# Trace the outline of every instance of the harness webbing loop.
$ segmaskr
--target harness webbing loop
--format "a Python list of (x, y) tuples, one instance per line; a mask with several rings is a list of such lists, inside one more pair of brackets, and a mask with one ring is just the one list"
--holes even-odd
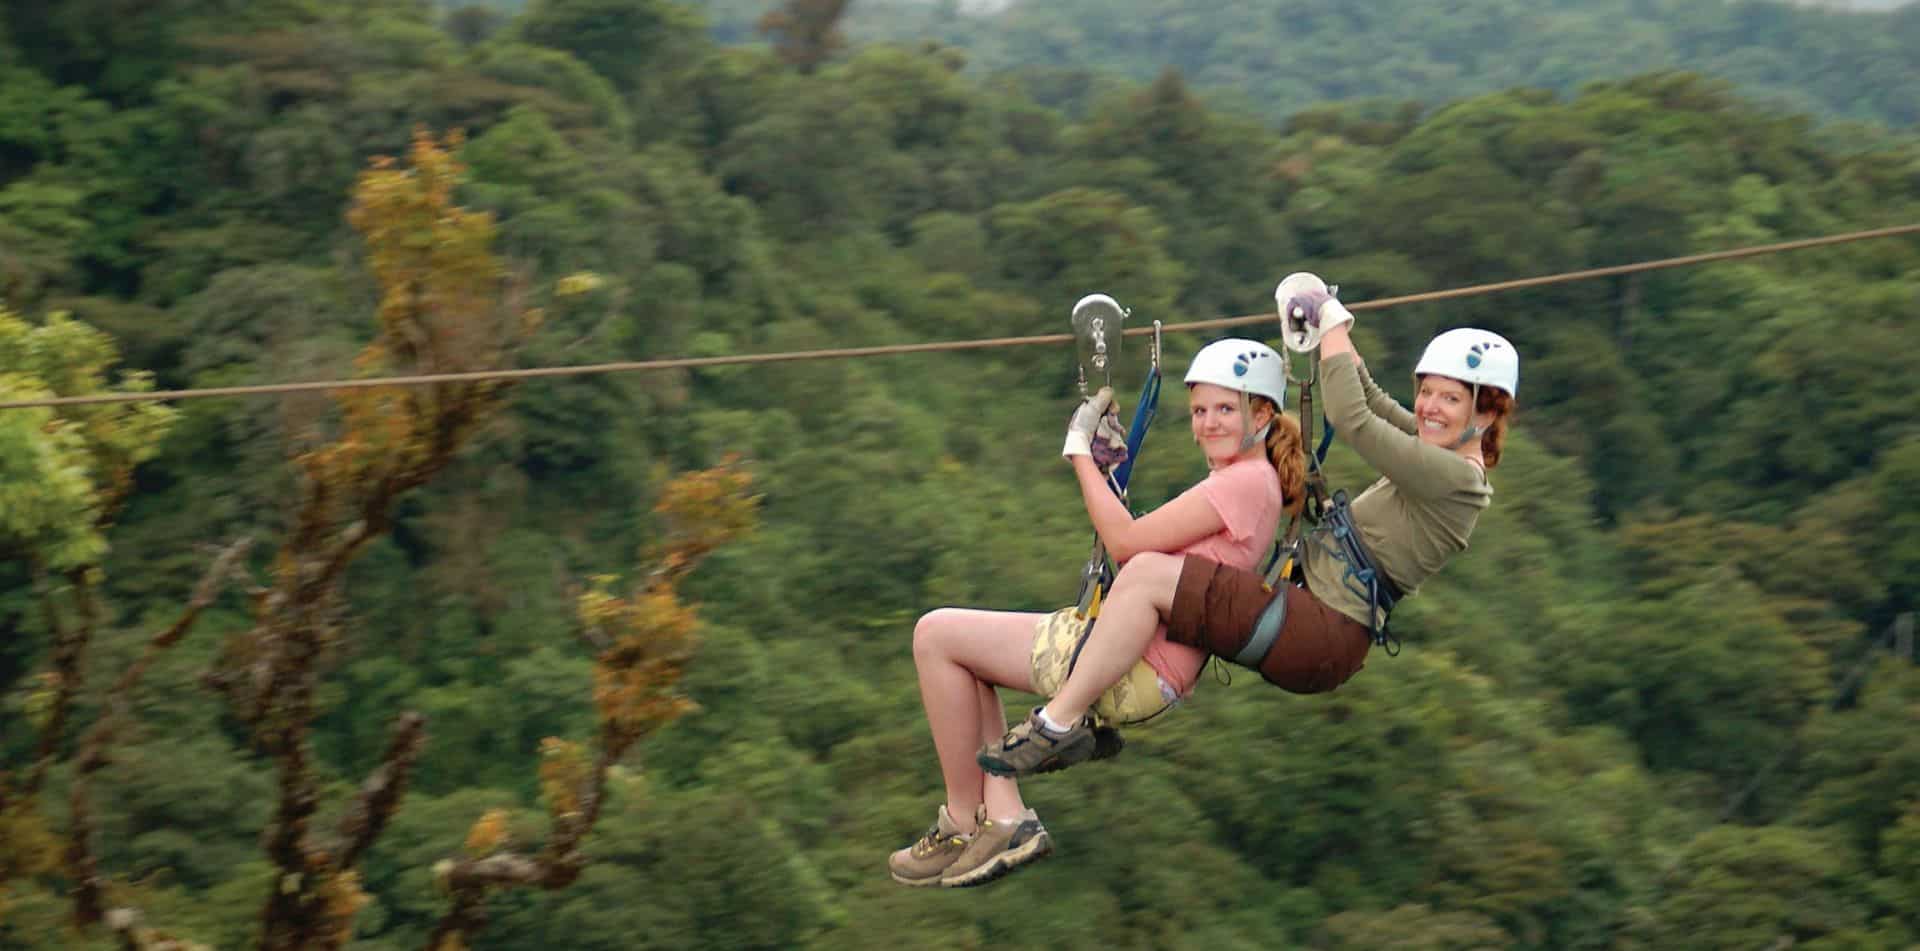
[[(1301, 531), (1303, 523), (1320, 524), (1326, 508), (1327, 490), (1322, 465), (1335, 433), (1331, 424), (1326, 424), (1324, 434), (1318, 446), (1306, 454), (1305, 493), (1301, 510), (1290, 519), (1282, 538), (1277, 541), (1265, 572), (1264, 587), (1269, 591), (1276, 590), (1282, 579), (1290, 577), (1302, 558)], [(1289, 382), (1298, 384), (1300, 391), (1298, 399), (1301, 435), (1303, 450), (1312, 445), (1314, 427), (1317, 419), (1313, 407), (1313, 390), (1318, 378), (1318, 348), (1306, 354), (1310, 370), (1304, 379), (1293, 374), (1291, 357), (1285, 359), (1286, 376)]]
[(1343, 489), (1335, 492), (1325, 518), (1314, 534), (1328, 534), (1333, 540), (1332, 554), (1346, 567), (1341, 581), (1351, 591), (1368, 601), (1368, 627), (1375, 644), (1384, 648), (1389, 656), (1398, 655), (1400, 642), (1388, 630), (1388, 615), (1404, 594), (1387, 574), (1379, 569), (1361, 539), (1357, 526), (1353, 523), (1349, 501)]

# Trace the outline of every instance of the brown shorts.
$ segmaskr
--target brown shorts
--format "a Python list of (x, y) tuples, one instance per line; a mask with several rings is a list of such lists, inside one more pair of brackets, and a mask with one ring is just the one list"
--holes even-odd
[(1258, 669), (1265, 680), (1292, 693), (1330, 692), (1361, 669), (1373, 641), (1366, 626), (1325, 606), (1303, 586), (1283, 583), (1274, 593), (1265, 590), (1262, 576), (1249, 570), (1223, 566), (1201, 557), (1189, 556), (1184, 561), (1167, 625), (1169, 639), (1233, 661), (1251, 637), (1261, 612), (1276, 595), (1286, 597), (1284, 624)]

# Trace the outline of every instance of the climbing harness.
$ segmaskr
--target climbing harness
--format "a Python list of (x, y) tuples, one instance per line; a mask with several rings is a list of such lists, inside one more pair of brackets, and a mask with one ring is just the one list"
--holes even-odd
[(1368, 602), (1368, 627), (1375, 645), (1382, 647), (1389, 656), (1397, 656), (1401, 644), (1388, 628), (1388, 618), (1393, 607), (1403, 597), (1403, 593), (1387, 574), (1379, 568), (1366, 549), (1354, 524), (1345, 490), (1337, 490), (1321, 524), (1312, 537), (1326, 536), (1330, 539), (1332, 555), (1345, 566), (1341, 583)]

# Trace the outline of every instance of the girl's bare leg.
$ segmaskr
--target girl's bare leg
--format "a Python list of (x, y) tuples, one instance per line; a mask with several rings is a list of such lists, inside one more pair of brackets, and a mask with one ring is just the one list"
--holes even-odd
[(1119, 680), (1140, 660), (1171, 607), (1185, 556), (1143, 551), (1129, 560), (1119, 571), (1069, 678), (1046, 706), (1046, 716), (1056, 724), (1070, 724), (1081, 718), (1100, 695)]
[(979, 747), (1006, 732), (1004, 712), (993, 688), (995, 684), (1032, 692), (1030, 662), (1039, 614), (944, 608), (924, 615), (915, 626), (913, 648), (920, 689), (945, 783), (949, 814), (964, 832), (973, 830), (977, 805), (987, 801), (990, 818), (1012, 819), (1026, 808), (1012, 779), (989, 780), (974, 758)]
[[(981, 771), (984, 780), (983, 795), (989, 817), (1001, 821), (1013, 821), (1026, 809), (1015, 778), (988, 775)], [(1003, 707), (994, 689), (982, 683), (983, 704), (980, 733), (972, 748), (976, 754), (981, 746), (1005, 734), (1008, 728)], [(977, 758), (969, 760), (973, 769), (979, 770)]]

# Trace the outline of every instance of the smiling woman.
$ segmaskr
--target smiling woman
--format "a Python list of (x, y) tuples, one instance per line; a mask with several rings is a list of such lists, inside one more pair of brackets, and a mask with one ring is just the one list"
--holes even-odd
[[(1318, 353), (1327, 420), (1349, 445), (1383, 476), (1350, 503), (1339, 493), (1283, 577), (1265, 578), (1246, 567), (1184, 554), (1141, 553), (1122, 567), (1083, 651), (1121, 659), (1139, 651), (1160, 630), (1167, 639), (1258, 670), (1270, 683), (1298, 694), (1331, 691), (1359, 671), (1372, 645), (1386, 644), (1385, 613), (1462, 550), (1492, 495), (1486, 472), (1498, 463), (1518, 382), (1518, 356), (1509, 341), (1489, 331), (1462, 327), (1431, 341), (1416, 368), (1417, 397), (1411, 413), (1373, 383), (1349, 336), (1352, 315), (1316, 276), (1289, 276), (1278, 296), (1288, 346)], [(1018, 777), (1070, 766), (1091, 757), (1091, 743), (1075, 736), (1091, 730), (1086, 711), (1118, 671), (1082, 663), (1042, 711), (979, 753), (979, 764), (997, 776)], [(1195, 436), (1210, 454), (1224, 452), (1237, 408), (1207, 387), (1193, 387)], [(1072, 724), (1072, 730), (1055, 734), (1054, 724)]]
[(1499, 335), (1472, 328), (1461, 328), (1442, 333), (1429, 344), (1414, 372), (1419, 386), (1413, 415), (1420, 421), (1419, 434), (1424, 441), (1460, 452), (1463, 457), (1479, 462), (1484, 470), (1497, 464), (1517, 386), (1518, 358), (1510, 344)]

